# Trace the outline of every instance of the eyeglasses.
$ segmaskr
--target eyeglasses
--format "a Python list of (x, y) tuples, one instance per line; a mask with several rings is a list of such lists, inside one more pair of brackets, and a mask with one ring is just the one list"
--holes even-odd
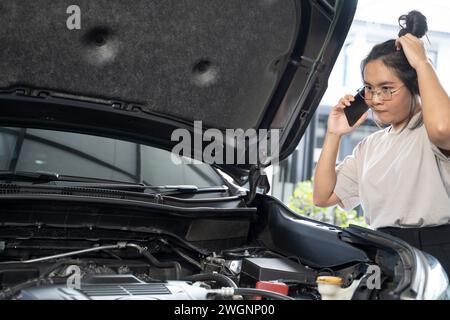
[(378, 90), (374, 90), (370, 88), (370, 86), (365, 85), (359, 89), (358, 92), (365, 100), (370, 100), (374, 99), (375, 94), (376, 95), (383, 101), (388, 101), (392, 100), (392, 95), (401, 89), (404, 85), (403, 85), (396, 89), (392, 89), (387, 87), (382, 87), (382, 88)]

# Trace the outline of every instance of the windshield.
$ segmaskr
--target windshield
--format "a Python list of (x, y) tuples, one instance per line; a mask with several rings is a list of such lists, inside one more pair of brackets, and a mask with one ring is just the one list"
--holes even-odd
[(144, 183), (148, 185), (173, 185), (186, 184), (204, 187), (224, 185), (224, 182), (215, 170), (207, 164), (202, 163), (188, 164), (175, 164), (171, 159), (171, 153), (165, 150), (120, 140), (89, 135), (66, 132), (26, 128), (0, 127), (0, 170), (19, 171), (42, 171), (58, 173), (62, 175), (86, 177), (136, 183)]

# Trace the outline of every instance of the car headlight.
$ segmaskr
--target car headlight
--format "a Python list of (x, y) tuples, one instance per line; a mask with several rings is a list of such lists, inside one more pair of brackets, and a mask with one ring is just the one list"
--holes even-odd
[[(422, 300), (429, 300), (450, 299), (450, 293), (448, 276), (438, 260), (431, 255), (415, 249), (416, 259), (416, 271), (410, 289), (416, 293), (415, 299)], [(409, 297), (401, 297), (408, 299)]]

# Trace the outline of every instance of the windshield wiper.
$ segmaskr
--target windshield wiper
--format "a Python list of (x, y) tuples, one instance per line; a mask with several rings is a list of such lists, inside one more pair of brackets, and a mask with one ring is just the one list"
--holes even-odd
[(72, 182), (81, 182), (90, 183), (86, 187), (90, 186), (95, 187), (96, 185), (101, 186), (123, 186), (127, 188), (134, 187), (139, 187), (146, 186), (143, 184), (138, 184), (98, 178), (77, 176), (72, 176), (62, 175), (58, 173), (53, 172), (37, 171), (14, 171), (0, 170), (0, 180), (15, 181), (40, 182), (44, 183), (47, 182), (57, 181)]
[(116, 190), (141, 191), (143, 192), (148, 191), (152, 193), (164, 195), (165, 194), (205, 193), (221, 192), (225, 192), (229, 190), (228, 186), (199, 187), (195, 185), (148, 185), (141, 183), (131, 183), (116, 181), (109, 182), (108, 180), (86, 177), (78, 177), (61, 175), (57, 173), (40, 171), (33, 172), (23, 171), (0, 171), (0, 180), (7, 181), (21, 181), (41, 183), (43, 184), (55, 181), (74, 182), (85, 182), (81, 184), (65, 185), (60, 187), (69, 188), (86, 188)]
[(88, 185), (78, 186), (74, 186), (80, 188), (86, 187), (84, 188), (121, 189), (129, 189), (145, 191), (149, 190), (157, 194), (165, 194), (196, 193), (204, 193), (221, 192), (225, 192), (229, 190), (228, 186), (222, 185), (223, 186), (205, 187), (200, 187), (193, 185), (160, 185), (156, 186), (140, 184), (92, 184)]
[(59, 174), (51, 172), (43, 172), (35, 171), (37, 172), (19, 171), (0, 171), (0, 180), (21, 181), (44, 182), (56, 181), (60, 180)]
[(208, 187), (198, 187), (194, 185), (168, 185), (166, 186), (149, 186), (149, 188), (156, 189), (162, 191), (161, 194), (170, 193), (174, 193), (178, 194), (183, 193), (204, 193), (221, 192), (225, 192), (229, 190), (229, 188), (228, 187), (224, 185), (220, 186)]

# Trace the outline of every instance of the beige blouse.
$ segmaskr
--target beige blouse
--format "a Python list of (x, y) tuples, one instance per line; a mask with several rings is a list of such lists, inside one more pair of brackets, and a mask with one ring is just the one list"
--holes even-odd
[(415, 227), (439, 225), (450, 223), (450, 158), (446, 157), (429, 139), (424, 125), (414, 130), (410, 129), (420, 115), (418, 112), (413, 118), (408, 128), (399, 133), (391, 132), (390, 127), (376, 132), (367, 137), (356, 146), (352, 155), (348, 156), (336, 168), (337, 180), (334, 192), (340, 199), (346, 210), (352, 209), (361, 203), (364, 213), (366, 222), (373, 228), (377, 228), (389, 226), (402, 227)]

